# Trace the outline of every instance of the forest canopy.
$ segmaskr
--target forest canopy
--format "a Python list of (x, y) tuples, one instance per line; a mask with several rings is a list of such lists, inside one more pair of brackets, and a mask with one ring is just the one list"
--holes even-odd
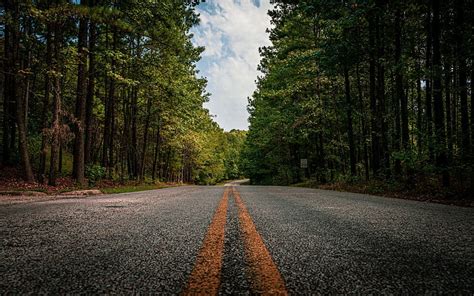
[[(473, 46), (474, 14), (472, 2), (460, 0), (394, 1), (377, 0), (373, 1), (276, 1), (274, 10), (270, 12), (273, 26), (269, 31), (272, 45), (260, 49), (262, 59), (259, 67), (263, 74), (258, 80), (258, 86), (249, 103), (250, 127), (243, 153), (244, 172), (255, 184), (291, 184), (310, 179), (319, 183), (364, 180), (393, 180), (409, 187), (415, 184), (430, 184), (459, 189), (466, 192), (474, 186), (474, 147)], [(301, 159), (307, 160), (308, 168), (301, 168)]]
[(2, 1), (0, 47), (2, 58), (0, 114), (0, 159), (2, 167), (15, 168), (24, 181), (55, 185), (58, 178), (69, 177), (82, 186), (101, 177), (117, 181), (156, 181), (210, 184), (247, 175), (256, 184), (292, 184), (310, 180), (318, 183), (351, 182), (376, 180), (389, 184), (395, 182), (407, 188), (420, 184), (467, 193), (474, 187), (474, 105), (473, 88), (474, 7), (467, 0), (385, 1), (315, 1), (274, 0), (274, 10), (268, 11), (273, 25), (268, 30), (272, 45), (260, 49), (261, 59), (256, 91), (249, 100), (249, 131), (223, 131), (204, 107), (210, 96), (206, 91), (207, 80), (200, 76), (196, 64), (205, 48), (193, 46), (191, 29), (200, 22), (195, 8), (199, 1), (110, 1), (89, 0), (33, 1)]
[(241, 177), (236, 162), (246, 132), (238, 131), (224, 132), (213, 120), (208, 110), (202, 106), (210, 98), (205, 89), (207, 80), (199, 76), (196, 64), (204, 48), (193, 46), (190, 29), (200, 21), (194, 7), (198, 1), (139, 1), (135, 0), (117, 1), (85, 0), (27, 1), (6, 0), (2, 2), (1, 53), (2, 57), (0, 119), (2, 123), (1, 132), (0, 165), (4, 167), (16, 167), (25, 181), (56, 184), (58, 177), (70, 176), (82, 186), (93, 179), (105, 177), (115, 180), (152, 180), (213, 184), (224, 179)]

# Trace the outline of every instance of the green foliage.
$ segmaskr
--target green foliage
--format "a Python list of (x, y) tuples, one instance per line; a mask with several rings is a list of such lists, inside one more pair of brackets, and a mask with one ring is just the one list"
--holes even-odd
[[(245, 175), (255, 184), (278, 184), (342, 182), (355, 183), (369, 179), (410, 184), (414, 176), (425, 176), (436, 179), (447, 172), (471, 172), (472, 160), (463, 156), (462, 137), (469, 137), (469, 131), (459, 123), (459, 116), (467, 122), (467, 111), (456, 111), (460, 98), (452, 71), (458, 71), (451, 66), (457, 60), (473, 62), (472, 55), (459, 57), (453, 42), (457, 35), (453, 26), (453, 2), (443, 2), (441, 17), (441, 56), (444, 76), (440, 86), (443, 96), (451, 96), (450, 111), (442, 111), (447, 103), (443, 97), (440, 111), (434, 108), (435, 96), (427, 91), (427, 79), (433, 86), (434, 76), (433, 61), (426, 61), (427, 38), (434, 32), (426, 29), (424, 15), (433, 14), (432, 7), (423, 3), (392, 1), (277, 1), (270, 14), (274, 26), (269, 30), (272, 45), (260, 49), (261, 61), (258, 69), (264, 74), (258, 78), (257, 88), (249, 102), (250, 126), (241, 155), (241, 166)], [(428, 117), (428, 108), (432, 108), (442, 126), (441, 131), (434, 129), (436, 116)], [(308, 159), (308, 169), (300, 168), (300, 159)], [(404, 123), (407, 131), (405, 139), (400, 133)], [(450, 122), (443, 122), (443, 116), (450, 115)], [(403, 98), (407, 101), (406, 109), (402, 109)], [(351, 144), (355, 162), (351, 163)], [(447, 140), (442, 137), (445, 131), (448, 135)], [(472, 32), (472, 28), (460, 28)], [(434, 102), (426, 106), (428, 99)], [(350, 142), (351, 132), (354, 142)], [(352, 173), (351, 164), (356, 169)]]
[[(157, 180), (178, 183), (214, 184), (222, 180), (242, 177), (238, 161), (245, 133), (240, 131), (225, 132), (216, 124), (203, 104), (210, 99), (206, 89), (207, 80), (197, 74), (196, 63), (204, 49), (193, 45), (190, 29), (200, 21), (195, 8), (199, 1), (132, 1), (85, 1), (27, 2), (18, 4), (20, 18), (12, 19), (14, 10), (4, 13), (9, 26), (20, 25), (18, 57), (22, 67), (16, 90), (18, 94), (28, 93), (28, 144), (34, 170), (41, 176), (48, 176), (54, 132), (59, 133), (63, 176), (73, 172), (72, 154), (78, 153), (75, 149), (77, 127), (79, 122), (77, 109), (80, 72), (86, 73), (87, 94), (90, 123), (80, 122), (90, 146), (85, 174), (91, 185), (104, 178), (122, 181), (132, 180), (140, 182)], [(53, 100), (59, 99), (59, 126), (53, 126)], [(87, 26), (85, 48), (79, 48), (80, 23)], [(18, 150), (15, 146), (9, 157), (11, 163), (19, 163)], [(79, 67), (80, 61), (87, 61), (83, 67)], [(27, 92), (24, 88), (27, 84), (30, 88)]]
[(99, 165), (89, 165), (87, 166), (86, 167), (85, 174), (90, 186), (94, 186), (96, 183), (104, 178), (106, 174), (106, 172), (105, 168)]
[(109, 194), (136, 192), (150, 190), (159, 189), (167, 187), (168, 186), (163, 185), (151, 184), (147, 184), (143, 185), (127, 185), (115, 187), (109, 187), (103, 188), (100, 190), (104, 193)]
[(196, 180), (198, 184), (213, 185), (223, 180), (240, 179), (243, 175), (240, 166), (240, 154), (246, 134), (246, 131), (233, 130), (229, 132), (223, 132), (215, 127), (211, 127), (215, 131), (208, 134), (202, 139), (201, 152), (196, 173)]

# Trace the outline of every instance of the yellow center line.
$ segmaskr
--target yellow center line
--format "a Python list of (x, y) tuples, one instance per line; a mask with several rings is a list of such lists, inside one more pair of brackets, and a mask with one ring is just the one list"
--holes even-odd
[(255, 293), (266, 295), (288, 295), (284, 281), (278, 269), (255, 226), (249, 213), (246, 207), (242, 201), (239, 193), (236, 188), (232, 187), (232, 192), (237, 206), (241, 232), (244, 240), (247, 261), (250, 270), (252, 287)]
[(217, 295), (219, 290), (224, 244), (225, 227), (226, 221), (228, 201), (229, 187), (226, 187), (222, 198), (215, 213), (197, 258), (196, 263), (188, 281), (188, 283), (185, 289), (182, 293), (184, 295)]

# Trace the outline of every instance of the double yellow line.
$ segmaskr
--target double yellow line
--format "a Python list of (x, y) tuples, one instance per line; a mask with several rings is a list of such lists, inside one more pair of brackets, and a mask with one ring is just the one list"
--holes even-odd
[(225, 228), (229, 195), (233, 196), (238, 209), (239, 224), (242, 237), (245, 247), (245, 257), (248, 268), (248, 276), (254, 293), (269, 295), (287, 295), (288, 293), (280, 273), (263, 241), (254, 224), (251, 217), (236, 188), (232, 186), (226, 188), (212, 220), (187, 285), (182, 295), (217, 295), (219, 291), (221, 270), (222, 266), (224, 246)]

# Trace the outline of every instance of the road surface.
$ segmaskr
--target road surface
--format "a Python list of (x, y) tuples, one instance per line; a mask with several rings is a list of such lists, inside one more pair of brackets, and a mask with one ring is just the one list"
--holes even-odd
[(0, 205), (0, 294), (46, 293), (53, 294), (101, 293), (220, 294), (254, 294), (258, 293), (293, 294), (474, 294), (474, 209), (460, 207), (311, 189), (280, 187), (240, 186), (189, 186), (134, 193), (28, 203)]

